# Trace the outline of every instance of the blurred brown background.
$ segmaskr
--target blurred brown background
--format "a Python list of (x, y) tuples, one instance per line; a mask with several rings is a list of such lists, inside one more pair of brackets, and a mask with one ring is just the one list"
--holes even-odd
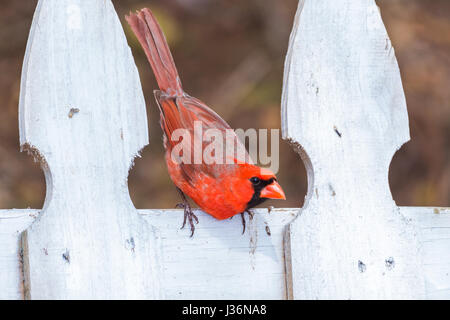
[[(163, 27), (169, 42), (186, 91), (204, 101), (225, 118), (233, 128), (280, 128), (280, 100), (284, 59), (291, 27), (298, 0), (219, 0), (161, 0), (157, 1), (115, 0), (114, 4), (123, 24), (139, 70), (146, 100), (149, 120), (150, 141), (129, 176), (130, 194), (137, 208), (170, 208), (180, 200), (168, 176), (163, 159), (163, 151), (157, 111), (152, 92), (156, 84), (145, 57), (124, 21), (124, 15), (131, 10), (149, 6), (154, 11)], [(395, 49), (401, 71), (408, 107), (412, 139), (395, 156), (389, 173), (391, 189), (395, 200), (399, 205), (450, 206), (450, 0), (378, 0), (378, 4)], [(27, 154), (19, 152), (18, 122), (17, 115), (21, 68), (29, 29), (37, 0), (1, 0), (0, 6), (0, 208), (42, 208), (45, 194), (45, 181), (39, 166)], [(302, 205), (306, 190), (305, 170), (299, 158), (286, 143), (282, 142), (280, 148), (280, 163), (279, 180), (286, 191), (287, 201), (273, 201), (266, 205), (289, 207)]]

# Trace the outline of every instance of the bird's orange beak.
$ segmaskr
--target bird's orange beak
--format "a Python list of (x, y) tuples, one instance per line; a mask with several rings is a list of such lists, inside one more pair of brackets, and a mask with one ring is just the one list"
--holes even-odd
[(261, 191), (260, 197), (262, 198), (277, 199), (281, 199), (286, 200), (285, 194), (280, 185), (275, 181), (274, 181), (269, 185), (268, 185), (264, 188)]

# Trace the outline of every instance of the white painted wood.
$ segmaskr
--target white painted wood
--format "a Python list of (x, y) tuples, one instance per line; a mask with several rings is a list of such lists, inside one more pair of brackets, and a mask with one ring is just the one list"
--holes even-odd
[[(395, 54), (374, 0), (304, 0), (299, 3), (286, 60), (282, 105), (283, 137), (296, 145), (307, 167), (309, 188), (304, 209), (290, 227), (287, 251), (290, 255), (292, 272), (292, 297), (296, 299), (390, 299), (425, 298), (424, 270), (420, 262), (417, 231), (409, 221), (403, 218), (390, 193), (388, 181), (389, 164), (395, 151), (409, 139), (409, 127), (405, 100)], [(390, 269), (385, 263), (392, 257), (396, 266)]]
[(38, 214), (38, 210), (29, 210), (0, 210), (0, 300), (14, 300), (23, 299), (23, 277), (21, 259), (20, 247), (19, 243), (21, 234), (26, 228), (30, 226)]
[[(250, 222), (252, 232), (241, 235), (240, 217), (236, 217), (231, 220), (218, 221), (201, 212), (197, 212), (200, 222), (193, 238), (189, 238), (189, 231), (179, 229), (182, 218), (182, 210), (139, 210), (145, 220), (154, 225), (160, 238), (161, 290), (163, 298), (174, 299), (228, 298), (233, 299), (285, 299), (287, 290), (285, 275), (283, 239), (284, 232), (300, 209), (272, 209), (269, 214), (267, 209), (256, 209), (255, 221)], [(446, 208), (400, 207), (400, 212), (415, 225), (419, 226), (418, 231), (426, 282), (426, 297), (432, 299), (450, 299), (450, 236), (450, 209)], [(19, 250), (19, 239), (21, 231), (26, 229), (38, 214), (38, 210), (0, 210), (0, 270), (5, 271), (0, 274), (0, 299), (23, 299), (23, 294)], [(271, 236), (267, 235), (266, 226), (268, 226)]]
[(400, 212), (416, 226), (417, 236), (419, 240), (421, 257), (421, 262), (425, 278), (426, 294), (426, 299), (450, 299), (450, 208), (442, 208), (400, 207)]
[(181, 210), (140, 210), (149, 222), (157, 228), (160, 239), (160, 244), (162, 277), (161, 284), (166, 299), (286, 299), (286, 294), (283, 237), (287, 225), (294, 219), (296, 212), (291, 209), (274, 209), (269, 212), (265, 209), (257, 209), (253, 220), (247, 219), (247, 230), (242, 236), (242, 224), (240, 216), (236, 216), (231, 220), (219, 221), (202, 212), (198, 212), (199, 221), (193, 238), (189, 238), (189, 230), (179, 230), (183, 215)]
[[(196, 211), (200, 221), (193, 238), (189, 237), (190, 233), (188, 229), (179, 230), (184, 215), (182, 210), (140, 210), (142, 217), (156, 228), (159, 241), (158, 250), (161, 254), (158, 261), (160, 265), (161, 298), (174, 299), (256, 299), (260, 298), (273, 299), (286, 299), (286, 293), (283, 238), (286, 227), (295, 217), (296, 209), (257, 209), (253, 220), (247, 219), (247, 232), (242, 236), (242, 225), (240, 216), (224, 221), (219, 221), (202, 212)], [(20, 232), (29, 226), (37, 215), (37, 210), (9, 211), (0, 211), (0, 239), (9, 239), (0, 243), (0, 270), (8, 270), (8, 282), (0, 282), (0, 299), (19, 299), (23, 298), (22, 279), (20, 274), (19, 243)], [(44, 254), (49, 252), (42, 250)]]
[(47, 183), (47, 194), (42, 214), (23, 234), (25, 298), (40, 299), (155, 298), (160, 297), (157, 243), (153, 230), (137, 213), (129, 197), (127, 182), (128, 171), (136, 155), (148, 142), (148, 136), (145, 105), (137, 71), (119, 20), (111, 1), (41, 0), (37, 6), (29, 36), (22, 76), (19, 112), (21, 146), (34, 152), (42, 163)]

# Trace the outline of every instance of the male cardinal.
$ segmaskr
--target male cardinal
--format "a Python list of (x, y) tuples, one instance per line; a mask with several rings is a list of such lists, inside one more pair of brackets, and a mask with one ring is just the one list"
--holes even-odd
[[(165, 158), (169, 174), (181, 195), (183, 203), (176, 206), (184, 208), (183, 228), (188, 218), (191, 228), (191, 238), (195, 229), (193, 220), (198, 221), (187, 201), (185, 193), (205, 212), (220, 220), (232, 217), (237, 214), (242, 214), (243, 232), (245, 232), (245, 223), (244, 212), (251, 214), (248, 210), (268, 199), (285, 199), (285, 195), (275, 176), (270, 170), (253, 165), (250, 161), (238, 161), (235, 157), (231, 163), (227, 161), (207, 163), (203, 160), (199, 163), (175, 161), (171, 155), (174, 148), (178, 143), (179, 138), (172, 140), (174, 131), (178, 129), (186, 129), (190, 134), (194, 132), (195, 122), (200, 123), (203, 129), (217, 129), (222, 133), (223, 145), (227, 144), (225, 139), (230, 139), (230, 133), (237, 150), (246, 149), (227, 123), (218, 115), (201, 101), (186, 94), (183, 90), (175, 64), (164, 35), (151, 10), (145, 8), (135, 13), (131, 13), (126, 19), (143, 48), (155, 75), (160, 90), (154, 90), (155, 97), (160, 110), (160, 123), (164, 134)], [(189, 140), (180, 142), (191, 146), (193, 138)], [(200, 147), (204, 148), (207, 145), (203, 141)]]

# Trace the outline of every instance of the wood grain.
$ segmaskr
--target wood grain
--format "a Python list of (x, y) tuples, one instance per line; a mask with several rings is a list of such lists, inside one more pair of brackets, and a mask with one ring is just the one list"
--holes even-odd
[[(154, 226), (160, 239), (158, 250), (162, 253), (160, 262), (162, 299), (284, 299), (288, 297), (291, 275), (285, 265), (284, 255), (289, 253), (283, 243), (287, 228), (301, 209), (297, 208), (277, 209), (270, 210), (257, 208), (254, 221), (248, 221), (250, 228), (245, 235), (241, 235), (241, 223), (239, 217), (224, 221), (215, 220), (205, 213), (197, 211), (200, 222), (197, 227), (194, 237), (190, 239), (188, 230), (179, 230), (183, 215), (182, 210), (138, 210), (142, 217)], [(450, 208), (400, 207), (400, 212), (417, 227), (425, 282), (426, 282), (426, 299), (450, 299), (450, 236)], [(20, 233), (27, 228), (38, 215), (39, 210), (0, 210), (0, 288), (0, 299), (23, 299), (23, 295), (19, 241)], [(269, 237), (266, 227), (271, 231)]]
[[(399, 71), (394, 52), (374, 0), (299, 1), (286, 61), (282, 105), (282, 126), (284, 139), (291, 141), (304, 160), (308, 175), (308, 194), (301, 214), (290, 227), (289, 239), (292, 270), (292, 297), (298, 299), (358, 299), (425, 298), (425, 285), (422, 266), (419, 260), (419, 246), (415, 229), (401, 214), (390, 193), (388, 179), (389, 165), (394, 154), (409, 138), (408, 115)], [(387, 269), (385, 259), (395, 259), (395, 268)]]
[(146, 110), (137, 70), (122, 28), (111, 1), (59, 1), (39, 1), (31, 28), (23, 67), (19, 108), (20, 140), (22, 147), (31, 151), (41, 161), (47, 184), (47, 195), (40, 217), (22, 235), (26, 297), (31, 299), (110, 298), (159, 298), (156, 240), (153, 230), (137, 213), (129, 197), (127, 177), (134, 158), (148, 142)]

